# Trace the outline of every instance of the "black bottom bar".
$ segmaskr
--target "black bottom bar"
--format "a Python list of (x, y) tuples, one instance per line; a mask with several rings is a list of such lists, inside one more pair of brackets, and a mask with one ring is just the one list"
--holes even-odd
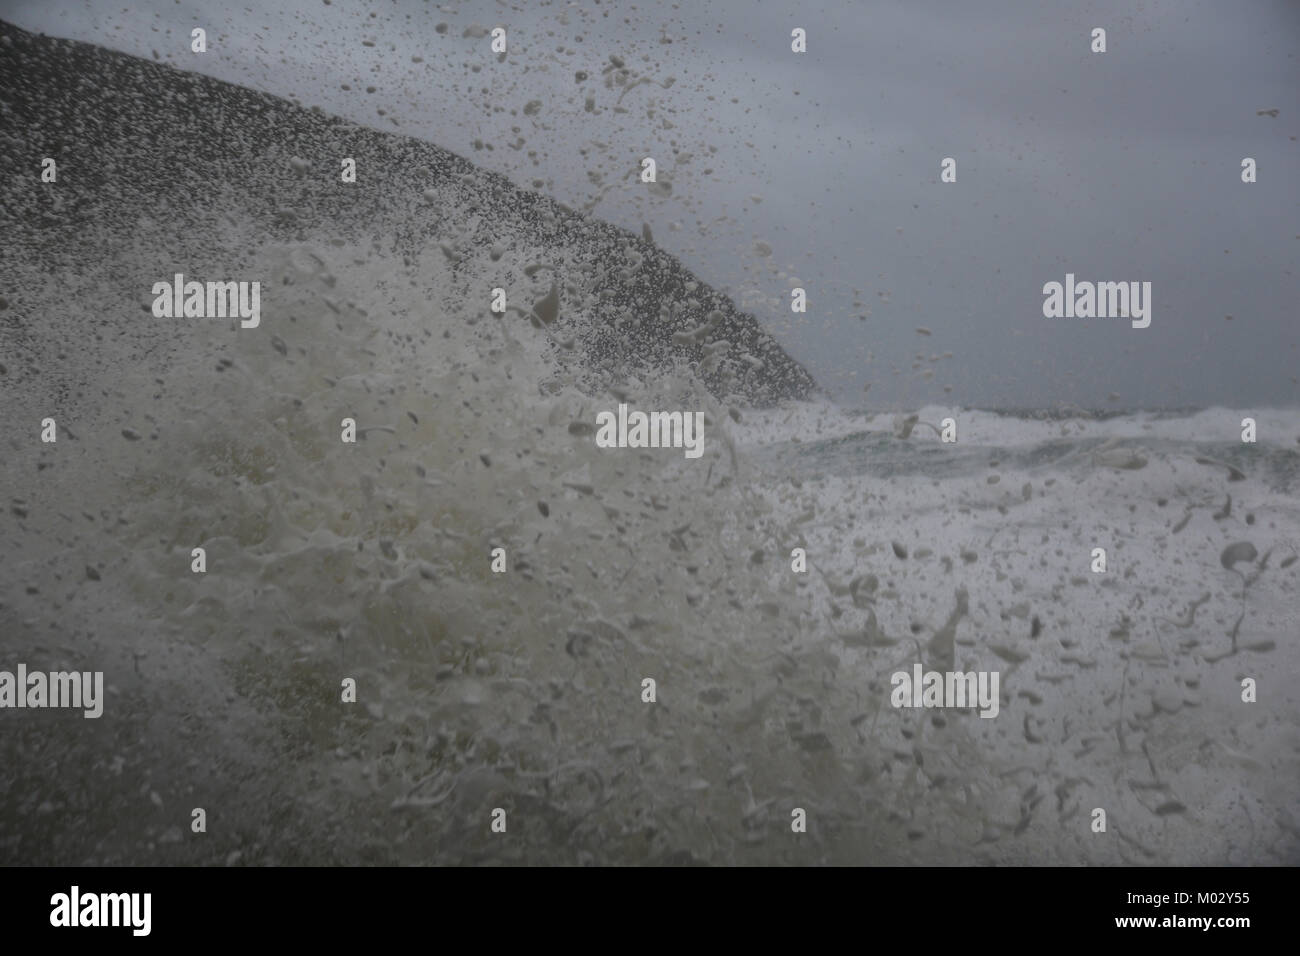
[(7, 942), (30, 938), (66, 943), (74, 932), (77, 945), (152, 940), (167, 944), (287, 941), (298, 947), (405, 939), (457, 946), (542, 941), (546, 938), (663, 941), (668, 929), (735, 942), (752, 936), (766, 946), (801, 945), (826, 934), (926, 946), (953, 941), (967, 944), (1133, 937), (1132, 942), (1202, 939), (1230, 945), (1260, 931), (1278, 932), (1294, 872), (1286, 869), (886, 869), (682, 871), (501, 870), (337, 869), (15, 869), (0, 870), (0, 913)]

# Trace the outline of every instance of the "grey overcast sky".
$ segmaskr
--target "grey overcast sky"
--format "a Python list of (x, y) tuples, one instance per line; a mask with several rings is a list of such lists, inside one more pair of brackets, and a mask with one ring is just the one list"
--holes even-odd
[[(0, 14), (26, 29), (92, 42), (282, 95), (374, 127), (428, 139), (542, 192), (638, 231), (647, 222), (658, 242), (761, 318), (835, 399), (882, 409), (934, 404), (1034, 407), (1294, 406), (1300, 404), (1299, 219), (1300, 4), (1278, 0), (867, 2), (550, 2), (434, 4), (415, 0), (129, 0), (0, 0)], [(1150, 281), (1151, 327), (1134, 330), (1125, 319), (1044, 318), (1042, 286), (1070, 273), (1080, 281)], [(642, 157), (653, 156), (671, 189), (650, 190), (633, 175)], [(507, 55), (498, 59), (477, 27), (507, 29)], [(807, 288), (808, 313), (790, 313), (789, 289)], [(193, 27), (208, 31), (208, 53), (189, 51)], [(791, 52), (791, 30), (806, 29), (808, 53)], [(944, 157), (957, 160), (957, 182), (939, 182)], [(1245, 156), (1258, 162), (1258, 183), (1240, 180)], [(1106, 29), (1107, 52), (1090, 51), (1095, 27)], [(620, 86), (611, 55), (629, 70)]]

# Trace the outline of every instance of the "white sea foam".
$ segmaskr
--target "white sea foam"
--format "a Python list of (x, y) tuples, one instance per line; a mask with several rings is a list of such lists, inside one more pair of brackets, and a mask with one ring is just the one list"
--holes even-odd
[[(1233, 425), (1237, 412), (1052, 422), (959, 412), (960, 443), (946, 447), (924, 429), (898, 440), (891, 421), (810, 402), (739, 413), (739, 422), (704, 396), (716, 438), (701, 460), (603, 452), (573, 422), (592, 421), (597, 401), (557, 379), (544, 331), (509, 317), (477, 319), (456, 303), (487, 295), (435, 249), (409, 265), (383, 247), (321, 244), (259, 248), (251, 258), (267, 283), (261, 335), (196, 325), (158, 385), (148, 373), (121, 375), (127, 355), (111, 363), (113, 403), (73, 415), (78, 468), (56, 467), (23, 489), (26, 534), (7, 536), (7, 580), (38, 581), (43, 566), (84, 563), (53, 542), (69, 503), (114, 525), (107, 538), (89, 521), (74, 539), (106, 566), (105, 580), (54, 613), (20, 594), (9, 619), (53, 620), (110, 622), (100, 643), (127, 693), (155, 695), (159, 680), (197, 680), (210, 690), (185, 704), (233, 727), (283, 723), (293, 751), (252, 748), (241, 760), (273, 760), (289, 792), (329, 773), (342, 794), (400, 816), (443, 805), (392, 858), (466, 860), (493, 852), (465, 822), (491, 796), (579, 830), (578, 851), (600, 859), (780, 860), (789, 856), (763, 829), (782, 826), (776, 809), (735, 822), (737, 788), (781, 805), (809, 805), (840, 837), (821, 851), (825, 861), (1096, 861), (1083, 819), (1094, 804), (1122, 812), (1138, 845), (1112, 858), (1182, 863), (1262, 860), (1292, 839), (1277, 813), (1294, 805), (1284, 769), (1252, 772), (1223, 755), (1244, 752), (1261, 767), (1295, 769), (1292, 723), (1252, 717), (1237, 698), (1236, 676), (1294, 667), (1295, 569), (1278, 567), (1300, 542), (1294, 485), (1271, 487), (1262, 468), (1231, 484), (1225, 469), (1196, 464), (1196, 437)], [(1002, 670), (1001, 710), (994, 721), (889, 708), (889, 673), (950, 658), (956, 670)], [(355, 750), (329, 699), (343, 674), (357, 678), (371, 723), (366, 747)], [(1273, 558), (1248, 590), (1234, 657), (1229, 632), (1243, 607), (1243, 578), (1220, 567), (1219, 552), (1243, 538)], [(1079, 450), (1104, 439), (1137, 438), (1156, 449), (1139, 472), (1103, 466)], [(1219, 816), (1214, 829), (1187, 840), (1191, 818), (1153, 815), (1158, 793)], [(633, 830), (657, 806), (654, 844), (610, 844), (580, 821)], [(702, 392), (683, 377), (634, 384), (644, 407)], [(365, 439), (354, 448), (338, 443), (340, 418), (354, 416)], [(492, 546), (507, 547), (513, 574), (492, 576), (486, 559)], [(1074, 429), (1067, 449), (1039, 461), (1033, 444), (1058, 441), (1061, 428)], [(647, 675), (660, 686), (659, 710), (639, 702), (635, 687)], [(208, 548), (209, 574), (185, 574), (190, 546)], [(116, 437), (126, 421), (159, 435), (143, 445)], [(1098, 544), (1110, 551), (1110, 572), (1090, 574), (1089, 553)], [(809, 575), (790, 574), (791, 548), (807, 548)], [(954, 474), (909, 456), (948, 453)], [(1131, 784), (1151, 777), (1144, 741), (1159, 774), (1159, 792)], [(562, 853), (539, 835), (524, 853)], [(1294, 690), (1272, 686), (1292, 711)], [(1213, 518), (1231, 492), (1231, 517)]]

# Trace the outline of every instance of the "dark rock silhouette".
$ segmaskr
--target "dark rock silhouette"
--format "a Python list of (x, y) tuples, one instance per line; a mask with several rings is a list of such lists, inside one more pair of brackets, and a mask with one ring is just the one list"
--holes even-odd
[[(716, 398), (758, 404), (811, 395), (815, 382), (757, 323), (646, 238), (584, 216), (427, 142), (362, 127), (266, 94), (88, 44), (31, 34), (0, 20), (0, 137), (8, 173), (0, 183), (0, 221), (7, 255), (60, 275), (98, 284), (106, 311), (127, 303), (133, 317), (148, 277), (126, 274), (114, 252), (120, 246), (167, 240), (158, 253), (175, 262), (232, 261), (248, 250), (230, 249), (209, 226), (225, 217), (259, 238), (287, 241), (325, 234), (348, 240), (383, 238), (405, 257), (451, 242), (461, 273), (482, 276), (494, 245), (534, 246), (549, 255), (562, 291), (557, 336), (572, 340), (579, 385), (596, 393), (630, 375), (652, 376), (677, 359), (699, 362), (705, 342), (686, 334), (718, 311), (708, 338), (730, 342), (729, 358), (700, 368), (701, 381)], [(46, 356), (33, 340), (30, 319), (39, 302), (33, 289), (1, 288), (0, 331), (9, 349), (22, 356), (13, 374), (48, 374)], [(149, 330), (100, 316), (112, 335), (141, 336), (140, 349), (152, 348)], [(356, 157), (360, 173), (354, 184), (339, 183), (340, 158)], [(57, 185), (40, 182), (41, 161), (48, 156), (58, 161)], [(443, 305), (473, 313), (484, 306), (453, 299)], [(164, 224), (161, 231), (142, 237), (141, 221)], [(586, 295), (585, 308), (564, 293), (567, 285)], [(447, 229), (470, 222), (474, 231), (450, 236)], [(739, 360), (745, 353), (762, 364)]]

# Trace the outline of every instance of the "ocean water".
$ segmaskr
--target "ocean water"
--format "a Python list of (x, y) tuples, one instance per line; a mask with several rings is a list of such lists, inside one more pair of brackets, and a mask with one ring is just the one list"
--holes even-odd
[[(1258, 864), (1300, 861), (1300, 695), (1297, 691), (1300, 430), (1290, 409), (1019, 413), (931, 407), (902, 412), (847, 409), (820, 397), (762, 335), (710, 365), (689, 344), (648, 354), (640, 343), (704, 321), (707, 286), (660, 263), (636, 238), (525, 200), (502, 182), (464, 163), (431, 179), (414, 154), (383, 183), (390, 205), (339, 210), (294, 179), (314, 126), (211, 160), (203, 193), (155, 174), (138, 186), (59, 198), (9, 240), (3, 333), (0, 585), (4, 664), (105, 671), (106, 714), (0, 711), (0, 863)], [(261, 325), (151, 317), (149, 287), (173, 275), (262, 281)], [(705, 412), (705, 454), (596, 447), (594, 416), (621, 403)], [(1001, 672), (999, 714), (891, 707), (890, 675), (914, 666)], [(240, 178), (254, 160), (281, 169), (279, 210)], [(177, 113), (220, 109), (219, 83), (203, 81)], [(556, 283), (560, 309), (553, 323), (527, 321)], [(486, 303), (500, 284), (518, 309), (497, 316)], [(123, 101), (153, 74), (116, 75)], [(188, 826), (192, 807), (206, 808), (209, 832), (199, 839)], [(134, 142), (110, 157), (121, 168), (149, 151)], [(60, 422), (58, 443), (36, 440), (46, 414)], [(488, 828), (493, 808), (507, 810), (508, 839)], [(191, 548), (206, 548), (207, 573), (190, 573)], [(1259, 442), (1240, 442), (1244, 416), (1258, 420)], [(1089, 829), (1095, 807), (1107, 809), (1108, 834)], [(342, 419), (355, 419), (360, 441), (340, 442)], [(1245, 677), (1258, 681), (1258, 704), (1242, 704)], [(495, 547), (507, 549), (508, 572), (490, 570)], [(343, 679), (356, 680), (357, 703), (340, 702)], [(790, 832), (794, 809), (807, 812), (807, 834)], [(1107, 572), (1091, 571), (1094, 547), (1107, 550)], [(956, 443), (935, 434), (952, 417)]]

